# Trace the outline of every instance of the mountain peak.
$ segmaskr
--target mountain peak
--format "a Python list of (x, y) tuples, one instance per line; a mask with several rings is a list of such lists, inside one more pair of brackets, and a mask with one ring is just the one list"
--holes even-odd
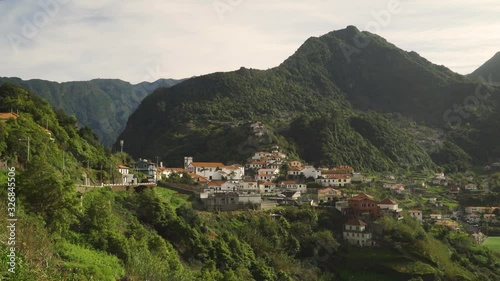
[(472, 73), (468, 77), (477, 78), (482, 77), (487, 79), (488, 77), (492, 77), (492, 82), (499, 83), (500, 83), (500, 52), (497, 52), (494, 56), (487, 61)]

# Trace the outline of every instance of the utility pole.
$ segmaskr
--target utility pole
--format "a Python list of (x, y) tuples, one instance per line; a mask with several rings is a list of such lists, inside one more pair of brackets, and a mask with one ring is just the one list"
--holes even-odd
[(90, 160), (88, 159), (89, 160), (85, 160), (84, 162), (86, 161), (87, 163), (86, 179), (86, 186), (89, 186), (90, 181), (89, 178), (89, 168), (90, 170), (89, 165)]
[[(110, 166), (110, 176), (109, 180), (111, 184), (114, 184), (114, 179), (113, 168), (113, 164), (111, 161)], [(113, 178), (113, 182), (112, 180)]]

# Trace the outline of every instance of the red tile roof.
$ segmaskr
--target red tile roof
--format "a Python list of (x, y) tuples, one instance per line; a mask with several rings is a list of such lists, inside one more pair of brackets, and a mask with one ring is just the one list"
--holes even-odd
[(349, 220), (346, 224), (347, 225), (362, 226), (366, 226), (367, 224), (364, 222), (358, 219), (353, 219)]
[(119, 169), (130, 169), (130, 168), (124, 165), (117, 165), (116, 167)]
[(216, 181), (210, 181), (208, 184), (208, 186), (220, 186), (225, 183), (227, 182), (225, 181), (220, 181), (214, 180)]
[(378, 204), (389, 204), (394, 205), (398, 204), (398, 203), (391, 199), (387, 198), (385, 199)]
[(323, 194), (324, 193), (329, 193), (330, 191), (334, 191), (336, 193), (340, 193), (342, 192), (338, 190), (331, 187), (327, 187), (327, 188), (320, 189), (316, 192)]
[(192, 162), (191, 164), (195, 167), (223, 167), (224, 165), (224, 164), (216, 162)]
[(358, 200), (369, 199), (373, 200), (374, 198), (373, 196), (363, 193), (361, 193), (349, 199), (352, 200)]
[(11, 118), (17, 119), (19, 116), (18, 114), (10, 112), (6, 113), (0, 113), (0, 119), (3, 120), (7, 120)]

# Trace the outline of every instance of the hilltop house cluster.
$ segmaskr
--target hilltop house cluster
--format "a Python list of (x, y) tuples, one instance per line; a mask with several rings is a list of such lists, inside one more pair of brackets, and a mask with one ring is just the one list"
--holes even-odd
[[(210, 205), (210, 209), (236, 209), (242, 207), (241, 204), (251, 204), (254, 208), (260, 206), (263, 196), (268, 196), (287, 201), (313, 201), (318, 203), (332, 200), (341, 197), (342, 193), (339, 188), (349, 186), (354, 180), (360, 180), (360, 173), (355, 173), (352, 167), (345, 165), (333, 168), (323, 167), (318, 168), (295, 161), (289, 160), (286, 154), (279, 151), (279, 147), (273, 146), (270, 152), (266, 151), (255, 152), (244, 165), (234, 164), (229, 166), (219, 162), (197, 162), (191, 156), (184, 157), (184, 167), (169, 168), (163, 166), (162, 162), (156, 164), (148, 159), (140, 159), (135, 164), (134, 170), (143, 174), (147, 181), (154, 182), (168, 178), (174, 175), (181, 177), (187, 174), (199, 187), (200, 199)], [(120, 164), (117, 168), (123, 176), (122, 181), (124, 185), (136, 182), (137, 178), (130, 173), (131, 168)], [(319, 188), (306, 188), (306, 182), (316, 182)], [(255, 130), (259, 132), (260, 128), (256, 123)], [(231, 208), (225, 208), (232, 204), (236, 205)]]

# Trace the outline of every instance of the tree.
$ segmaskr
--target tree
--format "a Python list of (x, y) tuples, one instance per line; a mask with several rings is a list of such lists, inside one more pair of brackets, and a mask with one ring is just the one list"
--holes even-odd
[(37, 213), (41, 215), (47, 224), (50, 231), (61, 234), (67, 231), (71, 223), (75, 221), (77, 211), (78, 201), (73, 183), (63, 179), (63, 175), (41, 157), (35, 156), (32, 161), (28, 163), (28, 169), (20, 176), (19, 191), (21, 196), (21, 200), (26, 201), (24, 205), (29, 212)]

